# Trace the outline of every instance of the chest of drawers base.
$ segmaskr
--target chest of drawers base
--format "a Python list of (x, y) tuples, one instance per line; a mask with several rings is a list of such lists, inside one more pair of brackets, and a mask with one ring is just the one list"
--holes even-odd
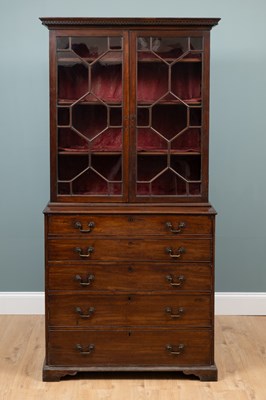
[(79, 372), (128, 371), (181, 372), (198, 376), (202, 380), (217, 381), (217, 371), (214, 361), (214, 223), (215, 211), (210, 207), (136, 207), (116, 212), (115, 208), (73, 209), (68, 211), (63, 207), (49, 207), (45, 211), (46, 243), (46, 358), (43, 369), (43, 381), (56, 381), (66, 375), (74, 375)]

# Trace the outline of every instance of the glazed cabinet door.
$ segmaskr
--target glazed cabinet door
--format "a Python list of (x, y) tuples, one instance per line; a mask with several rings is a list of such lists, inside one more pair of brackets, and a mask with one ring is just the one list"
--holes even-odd
[(128, 43), (126, 32), (111, 30), (62, 30), (55, 32), (51, 32), (50, 48), (51, 54), (51, 169), (52, 175), (51, 184), (52, 200), (67, 201), (107, 201), (125, 201), (127, 197), (127, 175), (128, 171), (127, 150), (127, 116), (128, 110), (127, 99), (128, 71), (127, 49)]
[(132, 33), (130, 45), (132, 62), (130, 72), (132, 93), (130, 106), (131, 124), (131, 148), (135, 150), (131, 152), (132, 174), (132, 201), (150, 201), (154, 202), (169, 201), (201, 201), (207, 198), (207, 180), (208, 158), (207, 154), (208, 138), (208, 88), (209, 38), (208, 33), (201, 32), (176, 31), (141, 31)]
[(208, 201), (208, 132), (209, 96), (209, 31), (159, 31), (154, 36), (154, 31), (90, 30), (81, 30), (59, 30), (51, 33), (51, 190), (53, 201), (72, 202), (117, 202), (121, 201), (140, 202), (193, 202)]

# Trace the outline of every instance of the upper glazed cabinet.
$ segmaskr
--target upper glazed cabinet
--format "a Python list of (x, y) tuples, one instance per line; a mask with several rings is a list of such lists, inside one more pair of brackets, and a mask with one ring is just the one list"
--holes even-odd
[[(127, 29), (117, 26), (110, 29), (101, 27), (100, 21), (97, 28), (69, 29), (62, 18), (62, 28), (51, 31), (51, 66), (51, 200), (62, 202), (193, 202), (208, 202), (209, 58), (209, 30), (219, 19), (201, 19), (199, 26), (193, 26), (184, 19), (177, 28), (166, 20), (154, 30), (147, 21), (137, 28), (133, 25)], [(54, 23), (44, 18), (44, 23), (50, 27)]]

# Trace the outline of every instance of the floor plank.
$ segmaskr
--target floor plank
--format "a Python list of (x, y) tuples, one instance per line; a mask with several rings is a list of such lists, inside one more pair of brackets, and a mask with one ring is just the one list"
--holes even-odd
[(150, 374), (146, 373), (124, 374), (85, 374), (63, 380), (59, 382), (42, 382), (42, 367), (44, 356), (44, 316), (14, 316), (2, 315), (0, 321), (0, 400), (61, 400), (71, 400), (75, 399), (84, 400), (186, 400), (194, 399), (201, 400), (266, 400), (266, 316), (217, 316), (216, 321), (216, 337), (215, 356), (219, 374), (219, 382), (201, 382), (191, 377), (178, 377), (174, 374)]

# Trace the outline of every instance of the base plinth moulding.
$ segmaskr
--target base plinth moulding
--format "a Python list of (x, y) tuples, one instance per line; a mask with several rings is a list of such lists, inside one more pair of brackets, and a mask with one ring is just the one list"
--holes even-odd
[(66, 376), (73, 376), (80, 372), (100, 372), (98, 373), (107, 372), (121, 372), (119, 373), (128, 372), (149, 372), (147, 373), (156, 372), (181, 372), (186, 375), (193, 375), (197, 377), (202, 381), (217, 381), (218, 377), (217, 369), (216, 365), (205, 366), (187, 367), (179, 367), (159, 366), (155, 367), (147, 366), (148, 367), (142, 366), (141, 367), (135, 366), (113, 366), (73, 367), (65, 367), (61, 366), (55, 367), (49, 366), (44, 363), (43, 372), (43, 381), (50, 382), (58, 382), (62, 378)]

